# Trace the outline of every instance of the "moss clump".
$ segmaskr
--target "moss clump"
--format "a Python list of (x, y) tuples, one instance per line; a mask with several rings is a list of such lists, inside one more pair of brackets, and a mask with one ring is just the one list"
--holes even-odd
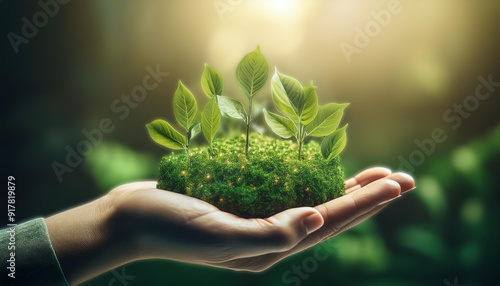
[(190, 165), (187, 169), (185, 153), (176, 153), (163, 157), (160, 166), (158, 188), (188, 195), (208, 202), (222, 210), (246, 218), (261, 218), (270, 216), (289, 208), (305, 206), (314, 206), (344, 195), (344, 175), (338, 157), (328, 161), (321, 156), (318, 143), (312, 141), (303, 147), (303, 159), (299, 161), (297, 157), (297, 144), (291, 141), (272, 138), (252, 132), (250, 139), (252, 143), (249, 152), (249, 161), (245, 157), (244, 151), (245, 145), (245, 139), (244, 135), (238, 137), (219, 139), (214, 142), (214, 155), (210, 158), (206, 147), (193, 148), (190, 152)]

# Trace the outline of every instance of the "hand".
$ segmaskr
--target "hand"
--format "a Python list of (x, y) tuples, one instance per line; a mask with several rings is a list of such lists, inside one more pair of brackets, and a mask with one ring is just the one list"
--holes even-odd
[(389, 169), (377, 167), (365, 170), (354, 177), (350, 179), (346, 180), (346, 195), (315, 207), (321, 214), (324, 219), (324, 224), (320, 229), (309, 235), (302, 240), (288, 251), (272, 253), (258, 256), (228, 261), (217, 266), (235, 269), (240, 269), (252, 271), (262, 271), (268, 268), (284, 258), (313, 246), (317, 244), (333, 237), (349, 229), (374, 215), (405, 193), (415, 188), (415, 183), (412, 177), (403, 173), (391, 173)]
[(336, 235), (365, 220), (388, 205), (388, 201), (413, 188), (415, 183), (410, 176), (400, 173), (391, 174), (390, 170), (383, 168), (371, 168), (346, 181), (346, 195), (342, 197), (312, 208), (308, 207), (289, 209), (266, 219), (244, 219), (222, 211), (203, 201), (176, 193), (156, 189), (156, 182), (141, 182), (122, 185), (96, 201), (46, 219), (53, 245), (62, 267), (70, 283), (79, 283), (111, 268), (137, 259), (161, 258), (234, 269), (238, 270), (259, 271), (266, 269), (278, 261), (294, 253), (298, 252)]

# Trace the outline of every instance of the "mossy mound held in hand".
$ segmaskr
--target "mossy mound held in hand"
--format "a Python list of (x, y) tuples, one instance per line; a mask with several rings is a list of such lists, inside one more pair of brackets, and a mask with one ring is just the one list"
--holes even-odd
[(244, 156), (245, 139), (243, 135), (238, 137), (217, 139), (214, 143), (214, 151), (211, 159), (207, 147), (194, 148), (190, 150), (190, 164), (188, 169), (185, 153), (176, 153), (163, 157), (160, 166), (160, 172), (157, 188), (184, 194), (209, 202), (221, 210), (246, 218), (262, 218), (271, 216), (286, 209), (304, 206), (314, 206), (341, 196), (345, 193), (344, 184), (344, 174), (338, 157), (328, 161), (321, 156), (319, 144), (313, 141), (303, 146), (302, 155), (302, 160), (298, 160), (298, 145), (292, 141), (277, 139), (258, 134), (252, 132), (250, 139), (249, 160)]

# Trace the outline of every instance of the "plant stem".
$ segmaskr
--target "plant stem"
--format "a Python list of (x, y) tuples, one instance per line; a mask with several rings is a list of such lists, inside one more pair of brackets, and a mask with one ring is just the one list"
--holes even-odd
[(245, 155), (248, 160), (248, 156), (249, 142), (249, 124), (247, 124), (246, 127), (246, 139), (245, 154)]
[(249, 111), (247, 116), (246, 133), (246, 138), (245, 155), (248, 160), (249, 139), (249, 133), (250, 125), (252, 118), (252, 99), (249, 99)]
[(301, 158), (301, 156), (302, 142), (303, 144), (302, 140), (298, 140), (299, 148), (298, 155), (298, 159), (300, 162)]
[(187, 142), (185, 143), (187, 143), (185, 147), (187, 162), (187, 167), (188, 169), (190, 164), (189, 155), (189, 149), (190, 133), (188, 129), (187, 131), (186, 137), (187, 141), (186, 139)]
[(303, 137), (304, 133), (304, 127), (300, 122), (300, 118), (299, 120), (299, 129), (298, 127), (299, 133), (297, 138), (297, 142), (299, 146), (298, 157), (299, 162), (301, 159), (301, 152), (304, 139)]

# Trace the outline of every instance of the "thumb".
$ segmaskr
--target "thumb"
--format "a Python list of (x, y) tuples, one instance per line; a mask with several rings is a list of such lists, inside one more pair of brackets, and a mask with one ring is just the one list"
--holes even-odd
[(306, 237), (306, 236), (322, 227), (324, 222), (322, 215), (316, 209), (309, 207), (302, 207), (298, 208), (294, 208), (286, 210), (266, 219), (269, 230), (267, 233), (272, 237), (276, 237), (278, 243), (277, 248), (278, 251), (285, 251), (291, 249)]
[(229, 260), (248, 257), (253, 257), (270, 253), (283, 252), (291, 249), (304, 239), (309, 234), (322, 227), (324, 221), (322, 216), (316, 209), (309, 207), (300, 207), (286, 210), (268, 218), (264, 219), (241, 219), (240, 223), (236, 229), (231, 227), (232, 246), (225, 250), (229, 252), (226, 258)]

